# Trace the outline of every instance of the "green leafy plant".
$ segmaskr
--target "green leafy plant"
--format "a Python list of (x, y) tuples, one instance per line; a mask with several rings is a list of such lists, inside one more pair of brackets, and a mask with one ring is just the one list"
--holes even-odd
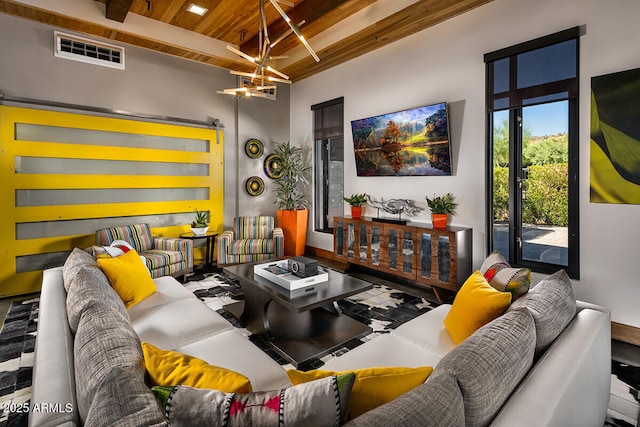
[(276, 144), (275, 152), (281, 158), (283, 177), (275, 181), (276, 189), (276, 204), (280, 210), (298, 210), (306, 208), (308, 204), (305, 188), (308, 183), (308, 175), (310, 168), (305, 161), (304, 150), (299, 147), (291, 146), (290, 142)]
[(366, 203), (366, 193), (358, 194), (356, 193), (347, 198), (346, 197), (342, 198), (350, 205), (355, 207), (359, 207)]
[(206, 228), (207, 226), (207, 212), (203, 211), (200, 211), (196, 209), (195, 211), (196, 215), (195, 220), (191, 223), (191, 227), (194, 228)]
[(455, 210), (458, 204), (454, 202), (455, 198), (451, 193), (448, 193), (443, 196), (434, 196), (433, 200), (426, 197), (427, 204), (433, 214), (447, 214), (456, 215)]

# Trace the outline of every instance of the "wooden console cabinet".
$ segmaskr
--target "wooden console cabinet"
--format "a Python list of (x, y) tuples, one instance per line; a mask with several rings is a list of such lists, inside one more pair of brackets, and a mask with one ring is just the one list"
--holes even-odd
[(456, 292), (471, 273), (472, 257), (472, 228), (449, 226), (444, 230), (433, 229), (430, 224), (409, 223), (405, 225), (383, 222), (378, 222), (363, 218), (355, 219), (336, 217), (334, 221), (334, 257), (338, 260), (383, 272), (412, 281), (419, 285), (431, 286), (439, 300), (445, 299), (441, 289)]

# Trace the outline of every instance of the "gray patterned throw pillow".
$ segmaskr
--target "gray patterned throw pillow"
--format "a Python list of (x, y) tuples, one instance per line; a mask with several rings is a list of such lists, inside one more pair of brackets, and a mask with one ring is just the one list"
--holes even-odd
[(332, 427), (341, 425), (347, 415), (349, 400), (356, 374), (351, 373), (321, 379), (278, 390), (238, 394), (221, 392), (217, 390), (199, 389), (185, 386), (165, 387), (156, 386), (152, 389), (161, 406), (165, 408), (165, 416), (172, 427), (207, 427), (211, 426), (232, 427), (252, 426), (257, 427), (279, 426), (290, 427)]

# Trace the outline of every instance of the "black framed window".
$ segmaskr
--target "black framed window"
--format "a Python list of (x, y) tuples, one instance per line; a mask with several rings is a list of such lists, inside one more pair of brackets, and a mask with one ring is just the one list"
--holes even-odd
[(486, 71), (486, 105), (488, 125), (487, 231), (489, 252), (498, 251), (513, 265), (527, 267), (535, 271), (548, 273), (563, 268), (574, 278), (579, 278), (578, 145), (579, 44), (580, 28), (576, 27), (485, 55)]
[(342, 216), (344, 203), (343, 199), (344, 155), (344, 115), (343, 111), (344, 97), (311, 106), (314, 116), (314, 186), (315, 190), (314, 207), (314, 222), (316, 231), (333, 233), (333, 217)]

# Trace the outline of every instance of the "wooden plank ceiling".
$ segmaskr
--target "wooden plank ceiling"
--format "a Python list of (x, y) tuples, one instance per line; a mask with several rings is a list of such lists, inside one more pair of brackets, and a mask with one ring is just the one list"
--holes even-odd
[[(109, 39), (232, 70), (253, 72), (252, 66), (240, 58), (236, 60), (213, 55), (158, 40), (143, 34), (134, 34), (115, 24), (122, 22), (127, 25), (127, 15), (136, 14), (238, 46), (242, 51), (257, 56), (259, 41), (260, 21), (260, 0), (97, 0), (104, 5), (105, 17), (114, 22), (113, 26), (91, 22), (50, 9), (45, 10), (19, 0), (0, 0), (0, 12), (49, 24), (64, 29)], [(295, 82), (374, 50), (492, 1), (488, 0), (418, 0), (403, 9), (384, 17), (364, 28), (353, 32), (330, 45), (315, 49), (321, 60), (317, 62), (309, 55), (280, 69)], [(287, 0), (295, 6), (280, 5), (294, 23), (303, 23), (300, 27), (303, 34), (313, 47), (313, 37), (319, 35), (354, 14), (374, 4), (378, 0)], [(266, 1), (265, 10), (268, 32), (272, 41), (287, 30), (288, 26), (275, 9)], [(288, 51), (299, 46), (300, 42), (295, 35), (290, 35), (272, 49), (272, 56), (287, 55)], [(188, 6), (193, 3), (208, 9), (202, 17), (187, 11)]]

